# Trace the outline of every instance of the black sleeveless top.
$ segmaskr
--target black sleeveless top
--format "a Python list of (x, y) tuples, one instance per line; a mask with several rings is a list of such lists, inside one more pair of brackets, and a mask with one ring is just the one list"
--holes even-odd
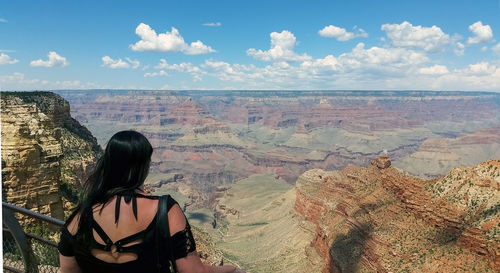
[[(81, 246), (76, 243), (76, 236), (80, 230), (75, 235), (71, 235), (67, 228), (67, 224), (71, 221), (72, 217), (70, 217), (61, 231), (61, 236), (58, 248), (61, 255), (66, 256), (74, 256), (80, 268), (83, 273), (90, 272), (94, 273), (107, 272), (111, 273), (116, 272), (124, 273), (129, 272), (157, 272), (157, 258), (155, 244), (157, 214), (146, 228), (142, 231), (113, 242), (92, 216), (92, 227), (105, 244), (99, 244), (92, 235), (88, 246)], [(173, 248), (173, 260), (185, 257), (191, 252), (196, 250), (196, 246), (194, 240), (189, 224), (186, 218), (186, 228), (174, 234), (171, 238), (170, 244)], [(123, 263), (109, 263), (101, 260), (92, 255), (91, 249), (96, 249), (106, 251), (111, 251), (114, 245), (115, 252), (124, 253), (132, 253), (137, 255), (137, 259)], [(136, 198), (138, 197), (158, 200), (159, 196), (148, 196), (135, 193), (129, 193), (122, 195), (117, 195), (115, 209), (115, 223), (117, 223), (120, 210), (121, 197), (123, 197), (126, 203), (132, 202), (132, 206), (135, 218), (137, 219), (137, 203)], [(168, 196), (167, 207), (168, 211), (177, 202)], [(133, 242), (140, 242), (129, 246), (124, 246)]]

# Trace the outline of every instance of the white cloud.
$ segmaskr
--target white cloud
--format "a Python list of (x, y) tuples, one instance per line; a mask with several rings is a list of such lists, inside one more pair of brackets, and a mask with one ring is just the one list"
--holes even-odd
[(191, 43), (189, 47), (188, 47), (183, 51), (185, 54), (192, 55), (196, 55), (205, 54), (213, 52), (216, 52), (212, 48), (204, 44), (200, 41), (199, 40), (195, 42), (193, 42)]
[(199, 41), (192, 42), (189, 46), (184, 40), (176, 28), (172, 27), (171, 32), (167, 32), (158, 34), (148, 25), (140, 22), (136, 29), (136, 34), (142, 39), (129, 47), (135, 51), (146, 51), (169, 52), (182, 52), (190, 55), (205, 54), (215, 52), (215, 50)]
[(224, 81), (243, 82), (251, 79), (249, 78), (255, 77), (256, 67), (252, 65), (230, 64), (226, 62), (218, 61), (209, 59), (204, 62), (200, 67), (205, 70), (203, 74), (208, 74), (216, 77)]
[[(181, 73), (189, 74), (195, 79), (191, 83), (178, 85), (185, 89), (195, 88), (233, 89), (396, 89), (457, 90), (500, 90), (500, 62), (482, 62), (459, 68), (454, 68), (436, 64), (429, 64), (430, 59), (426, 50), (430, 52), (438, 48), (447, 46), (463, 53), (466, 46), (458, 41), (462, 38), (457, 35), (447, 37), (443, 43), (436, 42), (433, 46), (427, 48), (418, 44), (409, 48), (405, 46), (393, 47), (367, 47), (362, 43), (358, 43), (353, 49), (338, 56), (328, 55), (322, 58), (314, 59), (306, 54), (300, 55), (294, 52), (296, 41), (295, 36), (287, 30), (280, 33), (271, 32), (271, 48), (267, 51), (248, 49), (247, 54), (261, 60), (270, 61), (272, 63), (262, 66), (247, 64), (230, 63), (220, 60), (208, 59), (200, 65), (196, 65), (186, 62), (175, 64), (168, 63), (164, 58), (154, 67), (160, 71), (151, 73), (143, 76), (159, 76), (161, 72), (171, 70)], [(441, 41), (438, 39), (431, 39), (431, 35), (423, 35), (433, 28), (424, 28), (421, 36), (430, 41)], [(210, 87), (193, 83), (210, 78)], [(410, 30), (414, 31), (420, 28), (411, 26)]]
[(357, 33), (350, 32), (346, 31), (346, 29), (339, 27), (331, 25), (329, 25), (318, 31), (318, 34), (321, 36), (330, 38), (334, 38), (339, 41), (347, 41), (353, 39), (357, 37), (368, 37), (368, 34), (362, 29), (358, 29)]
[(405, 74), (410, 70), (414, 69), (428, 61), (428, 57), (423, 53), (401, 48), (386, 48), (372, 47), (366, 50), (363, 43), (359, 43), (351, 52), (342, 54), (337, 58), (342, 67), (346, 71), (356, 71), (356, 73), (364, 72), (376, 76), (380, 74), (384, 74), (390, 77)]
[(253, 48), (248, 49), (246, 54), (260, 60), (273, 62), (292, 61), (304, 61), (309, 60), (312, 58), (306, 54), (299, 55), (293, 51), (294, 47), (296, 43), (296, 39), (294, 35), (290, 32), (284, 29), (281, 33), (273, 32), (270, 34), (271, 40), (271, 48), (267, 51), (257, 50)]
[(108, 86), (104, 86), (96, 83), (90, 82), (82, 82), (78, 80), (65, 80), (51, 81), (34, 78), (31, 79), (26, 77), (23, 73), (16, 72), (9, 75), (0, 75), (0, 90), (20, 91), (37, 90), (46, 90), (69, 89), (92, 89), (111, 88)]
[[(360, 43), (352, 51), (343, 54), (338, 57), (331, 55), (318, 59), (310, 59), (297, 64), (281, 61), (277, 61), (263, 67), (258, 67), (254, 65), (232, 64), (211, 59), (205, 61), (199, 68), (198, 75), (213, 77), (226, 83), (222, 86), (240, 86), (240, 88), (277, 89), (346, 88), (350, 89), (362, 87), (367, 88), (381, 88), (387, 80), (396, 78), (403, 79), (414, 76), (418, 71), (428, 60), (427, 56), (423, 53), (403, 48), (380, 48), (376, 47), (364, 48), (364, 44)], [(172, 67), (176, 66), (164, 62), (160, 67)]]
[(168, 69), (177, 71), (182, 72), (192, 73), (195, 72), (200, 72), (200, 69), (196, 66), (191, 63), (187, 63), (173, 64), (168, 64), (166, 60), (164, 59), (160, 59), (160, 63), (153, 68), (158, 69)]
[(173, 52), (185, 50), (186, 44), (176, 28), (172, 27), (172, 31), (163, 33), (157, 35), (155, 31), (148, 25), (140, 22), (136, 29), (136, 33), (141, 39), (141, 40), (130, 46), (132, 50), (137, 51), (150, 51)]
[(11, 57), (6, 54), (2, 53), (0, 55), (0, 65), (10, 64), (14, 64), (18, 62), (18, 60), (16, 59), (11, 59)]
[(307, 70), (311, 72), (309, 73), (316, 74), (327, 73), (333, 71), (340, 71), (342, 68), (342, 66), (336, 58), (332, 55), (329, 55), (325, 57), (325, 58), (312, 60), (310, 61), (305, 61), (300, 65), (301, 69)]
[(202, 24), (203, 26), (216, 27), (220, 27), (222, 24), (219, 22), (210, 22)]
[(469, 64), (467, 68), (458, 71), (468, 75), (477, 75), (475, 76), (482, 75), (488, 75), (493, 73), (497, 69), (496, 65), (493, 65), (487, 62), (484, 61), (479, 63), (473, 64)]
[(494, 46), (491, 48), (493, 52), (499, 56), (500, 56), (500, 43), (498, 43), (498, 44)]
[(479, 62), (481, 63), (471, 64), (462, 69), (457, 69), (450, 73), (442, 76), (436, 79), (433, 79), (431, 84), (435, 86), (435, 89), (452, 90), (483, 90), (500, 91), (500, 66), (486, 62)]
[(199, 67), (194, 65), (191, 63), (185, 63), (185, 62), (178, 64), (168, 64), (168, 62), (164, 59), (160, 59), (160, 63), (153, 68), (158, 69), (167, 69), (184, 73), (188, 73), (192, 76), (195, 81), (201, 81), (202, 79), (201, 77), (204, 73)]
[(468, 38), (467, 43), (468, 45), (484, 43), (493, 41), (493, 33), (491, 27), (488, 25), (483, 25), (481, 21), (479, 21), (469, 26), (469, 30), (475, 35), (473, 36)]
[(456, 46), (454, 50), (454, 53), (458, 56), (463, 56), (465, 51), (465, 45), (460, 42), (458, 42), (454, 45)]
[(449, 72), (449, 71), (446, 66), (440, 65), (433, 65), (435, 66), (428, 67), (424, 67), (418, 70), (419, 74), (426, 75), (439, 75), (448, 74)]
[(158, 69), (170, 69), (171, 65), (169, 64), (168, 63), (165, 59), (160, 59), (160, 63), (153, 68)]
[(8, 21), (6, 19), (2, 18), (0, 18), (0, 22), (3, 23), (7, 23)]
[(140, 66), (140, 62), (137, 60), (133, 60), (128, 57), (124, 58), (129, 62), (132, 68), (135, 69), (139, 67)]
[(450, 43), (451, 40), (449, 35), (442, 32), (440, 28), (436, 26), (429, 27), (415, 26), (405, 20), (402, 24), (385, 24), (380, 27), (385, 32), (391, 41), (393, 46), (398, 47), (420, 48), (428, 52), (438, 52), (444, 50), (444, 46)]
[(168, 76), (168, 73), (163, 70), (158, 71), (160, 72), (149, 72), (144, 74), (144, 77), (149, 77), (164, 76)]
[(64, 67), (68, 65), (69, 65), (69, 63), (66, 59), (66, 58), (59, 55), (55, 52), (54, 51), (50, 51), (47, 56), (48, 56), (48, 60), (45, 61), (41, 59), (35, 60), (30, 62), (30, 66), (35, 67)]
[(108, 56), (103, 56), (102, 59), (102, 65), (100, 66), (107, 67), (113, 69), (125, 68), (123, 69), (131, 68), (135, 69), (140, 66), (140, 62), (137, 60), (133, 60), (127, 57), (126, 56), (126, 61), (124, 61), (120, 58), (115, 60), (116, 59), (113, 59)]
[(102, 65), (103, 67), (107, 67), (112, 69), (123, 68), (130, 68), (130, 64), (126, 62), (125, 63), (122, 59), (114, 60), (108, 56), (103, 56), (102, 59)]
[(196, 81), (210, 77), (221, 82), (216, 81), (210, 86), (182, 85), (181, 89), (199, 88), (226, 89), (361, 89), (396, 89), (457, 90), (489, 90), (496, 91), (500, 90), (500, 63), (496, 64), (485, 62), (470, 65), (460, 69), (451, 70), (447, 67), (442, 65), (425, 66), (429, 59), (424, 53), (402, 48), (380, 48), (376, 47), (364, 48), (364, 44), (358, 44), (351, 52), (347, 52), (337, 57), (330, 55), (323, 58), (304, 61), (299, 64), (286, 62), (276, 62), (260, 67), (251, 64), (247, 65), (227, 62), (211, 59), (198, 66), (189, 63), (169, 64), (163, 59), (155, 68), (169, 69), (184, 73), (191, 74)]

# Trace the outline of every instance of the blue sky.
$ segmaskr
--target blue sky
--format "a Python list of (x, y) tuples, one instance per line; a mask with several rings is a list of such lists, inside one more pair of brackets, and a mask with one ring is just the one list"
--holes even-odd
[(105, 88), (132, 89), (366, 89), (469, 90), (500, 91), (500, 0), (468, 1), (272, 1), (206, 1), (26, 1), (0, 1), (0, 90), (32, 90)]

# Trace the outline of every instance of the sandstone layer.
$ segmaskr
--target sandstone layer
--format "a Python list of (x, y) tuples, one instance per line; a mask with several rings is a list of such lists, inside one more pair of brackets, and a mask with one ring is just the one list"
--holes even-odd
[(498, 186), (500, 182), (500, 161), (489, 161), (470, 168), (457, 168), (442, 178), (431, 180), (420, 180), (405, 176), (391, 166), (388, 157), (380, 157), (366, 167), (349, 166), (339, 171), (310, 170), (301, 175), (296, 184), (297, 198), (294, 206), (297, 212), (316, 225), (315, 236), (310, 246), (318, 251), (326, 262), (322, 272), (491, 272), (500, 271), (500, 195)]
[(96, 140), (89, 131), (70, 116), (70, 108), (68, 103), (58, 95), (48, 92), (17, 92), (15, 93), (3, 93), (1, 98), (2, 146), (2, 169), (3, 197), (7, 202), (52, 216), (60, 219), (64, 218), (63, 199), (75, 202), (77, 197), (77, 189), (88, 176), (100, 150)]

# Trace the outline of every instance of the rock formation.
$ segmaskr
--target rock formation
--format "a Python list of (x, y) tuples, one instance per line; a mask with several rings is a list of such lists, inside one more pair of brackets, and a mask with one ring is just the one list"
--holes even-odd
[(2, 94), (1, 101), (2, 141), (2, 169), (3, 197), (7, 202), (52, 216), (60, 219), (64, 218), (63, 199), (75, 202), (77, 198), (75, 188), (79, 187), (88, 176), (100, 150), (96, 140), (87, 129), (71, 118), (68, 103), (58, 95), (48, 92), (11, 92)]
[(328, 172), (317, 169), (308, 171), (300, 176), (296, 184), (297, 198), (295, 204), (296, 211), (306, 219), (316, 225), (315, 236), (310, 245), (326, 260), (323, 272), (489, 272), (500, 271), (500, 196), (499, 188), (500, 178), (500, 161), (489, 161), (470, 168), (457, 168), (442, 178), (431, 180), (420, 180), (405, 176), (390, 165), (390, 160), (385, 156), (373, 160), (371, 165), (364, 167), (349, 166), (342, 170)]
[[(186, 184), (192, 185), (192, 191), (198, 191), (198, 196), (209, 196), (218, 185), (225, 185), (253, 174), (265, 173), (278, 176), (293, 185), (300, 174), (310, 169), (318, 168), (330, 170), (343, 168), (349, 164), (362, 165), (369, 163), (370, 159), (382, 153), (390, 155), (395, 166), (413, 174), (444, 175), (451, 163), (459, 166), (472, 165), (488, 159), (499, 158), (493, 153), (482, 153), (484, 157), (465, 157), (466, 151), (446, 161), (448, 154), (432, 154), (444, 167), (430, 161), (427, 153), (419, 153), (419, 147), (437, 147), (431, 140), (492, 128), (500, 123), (500, 95), (491, 93), (469, 92), (412, 92), (328, 91), (183, 91), (175, 92), (108, 90), (76, 91), (59, 91), (72, 105), (72, 114), (98, 138), (102, 145), (117, 131), (125, 129), (134, 129), (147, 136), (154, 148), (151, 173), (158, 176), (182, 175)], [(494, 150), (497, 139), (493, 138), (489, 141), (466, 146), (479, 151)]]
[(396, 167), (400, 168), (413, 175), (423, 178), (438, 177), (455, 167), (461, 167), (473, 165), (486, 160), (500, 157), (500, 127), (496, 126), (488, 129), (480, 130), (469, 133), (461, 134), (455, 137), (435, 138), (431, 138), (424, 141), (417, 151), (403, 158), (396, 163)]

